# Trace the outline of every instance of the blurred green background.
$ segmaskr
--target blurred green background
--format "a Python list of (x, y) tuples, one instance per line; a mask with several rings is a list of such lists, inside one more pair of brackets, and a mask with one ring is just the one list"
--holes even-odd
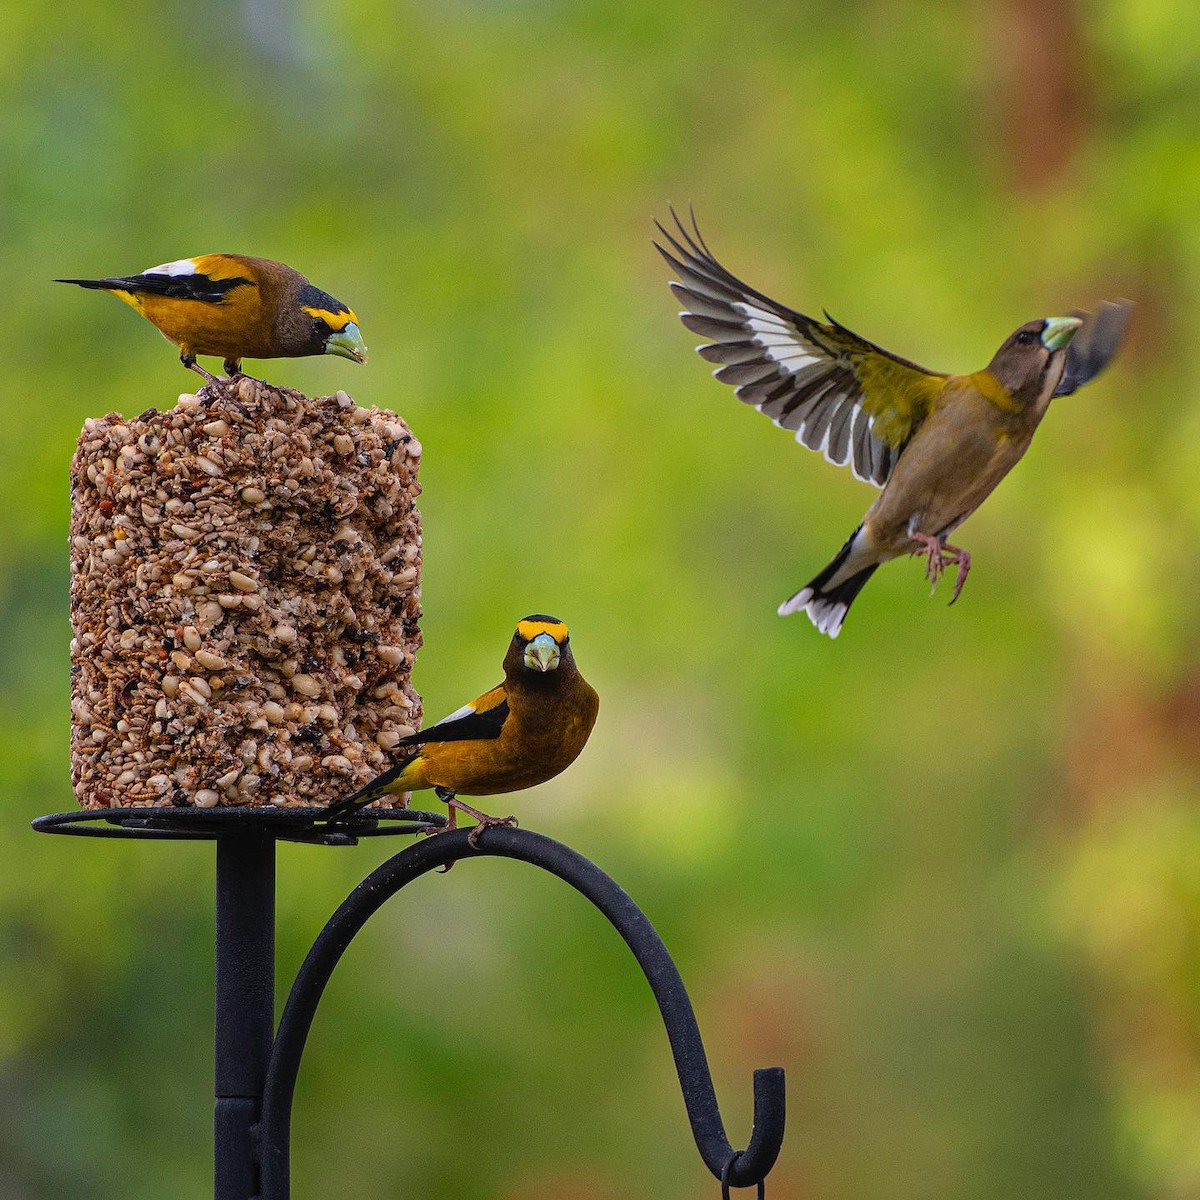
[[(767, 1192), (775, 1200), (1200, 1197), (1200, 639), (1195, 618), (1200, 536), (1200, 25), (1186, 0), (868, 0), (864, 3), (482, 2), (101, 0), (57, 6), (17, 0), (0, 7), (0, 258), (5, 300), (0, 354), (0, 804), (0, 1197), (189, 1200), (211, 1194), (212, 854), (210, 846), (90, 843), (33, 836), (28, 819), (73, 806), (68, 780), (67, 462), (86, 416), (165, 405), (195, 384), (160, 338), (119, 303), (50, 284), (52, 277), (122, 273), (212, 249), (280, 257), (356, 308), (372, 355), (365, 369), (335, 358), (247, 365), (272, 380), (396, 409), (424, 441), (425, 641), (416, 676), (432, 720), (493, 683), (515, 618), (540, 609), (568, 619), (581, 668), (604, 697), (596, 735), (569, 773), (513, 803), (524, 824), (571, 843), (617, 876), (658, 925), (692, 990), (733, 1141), (748, 1136), (751, 1068), (779, 1063), (789, 1070), (789, 1137)], [(527, 868), (489, 860), (421, 881), (368, 926), (330, 987), (305, 1058), (296, 1111), (295, 1195), (487, 1200), (717, 1197), (690, 1140), (663, 1033), (646, 986), (617, 938), (581, 899)], [(1026, 459), (961, 535), (977, 564), (963, 600), (949, 612), (909, 560), (879, 572), (835, 644), (773, 609), (839, 548), (875, 493), (801, 449), (707, 376), (648, 239), (668, 202), (694, 204), (714, 252), (758, 287), (940, 370), (974, 370), (1021, 321), (1124, 294), (1139, 302), (1126, 354), (1097, 384), (1055, 405)], [(282, 847), (279, 883), (280, 994), (323, 919), (394, 842), (349, 850)]]

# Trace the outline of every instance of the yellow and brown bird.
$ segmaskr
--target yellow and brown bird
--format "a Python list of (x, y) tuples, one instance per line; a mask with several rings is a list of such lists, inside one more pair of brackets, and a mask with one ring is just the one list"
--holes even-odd
[(504, 682), (433, 725), (399, 742), (400, 760), (353, 795), (329, 807), (330, 820), (352, 812), (387, 794), (432, 788), (450, 810), (449, 828), (455, 828), (458, 810), (466, 813), (478, 822), (470, 841), (489, 825), (514, 823), (512, 817), (494, 818), (459, 800), (458, 795), (485, 796), (523, 790), (551, 779), (570, 765), (584, 748), (595, 722), (599, 704), (598, 694), (580, 675), (570, 646), (567, 626), (557, 618), (537, 613), (519, 621), (503, 661)]
[(198, 355), (222, 357), (226, 375), (239, 373), (243, 357), (259, 359), (333, 354), (365, 364), (367, 353), (355, 313), (286, 264), (263, 258), (229, 254), (209, 254), (155, 266), (137, 275), (96, 279), (62, 279), (57, 281), (108, 292), (128, 304), (160, 330), (164, 337), (179, 347), (181, 363), (213, 382), (214, 377), (196, 362)]
[(1095, 313), (1030, 321), (1008, 336), (985, 369), (961, 376), (932, 372), (865, 340), (827, 316), (826, 325), (775, 301), (733, 276), (712, 255), (693, 221), (689, 231), (675, 214), (675, 234), (655, 222), (670, 248), (654, 243), (679, 278), (669, 286), (688, 309), (679, 315), (685, 327), (711, 341), (696, 348), (701, 356), (719, 365), (714, 377), (736, 387), (736, 395), (794, 433), (797, 441), (883, 491), (855, 531), (827, 567), (779, 607), (780, 616), (804, 610), (819, 631), (836, 638), (852, 602), (880, 564), (903, 554), (922, 554), (933, 585), (950, 564), (958, 568), (952, 604), (960, 593), (972, 560), (966, 550), (948, 544), (949, 535), (973, 513), (1024, 454), (1053, 397), (1072, 393), (1102, 370), (1118, 350), (1129, 315), (1129, 302), (1106, 303)]

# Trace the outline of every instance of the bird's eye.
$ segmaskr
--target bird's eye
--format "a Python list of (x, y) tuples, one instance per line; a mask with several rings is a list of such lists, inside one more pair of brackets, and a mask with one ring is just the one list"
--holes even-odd
[(1016, 343), (1023, 345), (1029, 345), (1034, 343), (1038, 336), (1034, 332), (1027, 330), (1022, 330), (1016, 334)]

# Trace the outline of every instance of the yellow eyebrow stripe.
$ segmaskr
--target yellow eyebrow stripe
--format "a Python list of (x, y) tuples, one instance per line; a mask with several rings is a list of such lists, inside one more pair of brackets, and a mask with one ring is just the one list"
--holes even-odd
[(556, 643), (560, 645), (568, 638), (568, 630), (566, 625), (560, 622), (545, 622), (521, 621), (516, 628), (517, 633), (527, 642), (544, 633), (549, 634)]
[(324, 309), (305, 306), (301, 310), (314, 318), (323, 320), (335, 331), (341, 331), (349, 323), (358, 324), (358, 320), (353, 310), (345, 310), (336, 314)]

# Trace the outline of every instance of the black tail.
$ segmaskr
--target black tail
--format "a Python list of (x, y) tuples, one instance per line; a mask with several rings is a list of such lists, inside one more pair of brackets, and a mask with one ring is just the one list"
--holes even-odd
[(838, 552), (827, 566), (807, 585), (805, 590), (811, 590), (816, 594), (821, 594), (827, 583), (842, 566), (850, 555), (854, 542), (862, 528), (861, 524), (852, 533)]
[(807, 607), (808, 614), (817, 629), (835, 639), (838, 635), (848, 610), (858, 594), (877, 569), (879, 564), (873, 564), (828, 591), (815, 593)]
[(328, 807), (325, 814), (327, 820), (351, 814), (387, 794), (390, 785), (409, 764), (417, 754), (410, 754), (401, 761), (377, 776), (349, 797), (335, 802)]
[(855, 540), (861, 530), (861, 524), (850, 536), (833, 560), (803, 588), (778, 607), (780, 615), (786, 615), (803, 609), (819, 631), (833, 638), (837, 637), (851, 604), (878, 567), (878, 563), (873, 564), (831, 587), (826, 587), (848, 559)]
[(120, 287), (122, 281), (114, 279), (103, 280), (69, 279), (55, 279), (54, 282), (71, 284), (90, 289), (109, 290)]

